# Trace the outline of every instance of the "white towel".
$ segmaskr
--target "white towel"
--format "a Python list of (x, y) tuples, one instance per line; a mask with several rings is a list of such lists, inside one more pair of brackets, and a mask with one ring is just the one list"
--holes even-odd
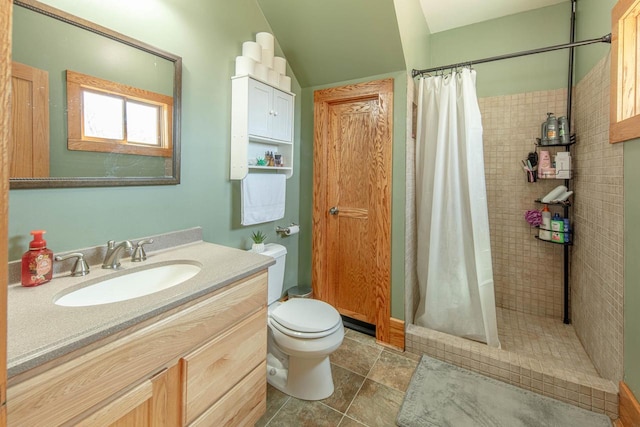
[(266, 174), (250, 173), (242, 180), (241, 189), (241, 225), (249, 225), (267, 222), (284, 218), (285, 208), (286, 178), (285, 174), (278, 174), (270, 173)]

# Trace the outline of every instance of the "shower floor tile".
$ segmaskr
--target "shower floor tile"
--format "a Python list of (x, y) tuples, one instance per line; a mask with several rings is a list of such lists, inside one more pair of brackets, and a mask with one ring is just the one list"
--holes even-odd
[(559, 369), (578, 371), (587, 375), (598, 376), (597, 372), (577, 336), (572, 325), (566, 325), (560, 320), (533, 315), (497, 307), (498, 334), (503, 349), (533, 358)]

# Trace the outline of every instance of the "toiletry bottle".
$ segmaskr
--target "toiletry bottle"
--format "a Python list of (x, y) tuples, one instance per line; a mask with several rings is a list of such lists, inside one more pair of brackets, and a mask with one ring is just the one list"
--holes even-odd
[(564, 221), (557, 212), (556, 212), (551, 220), (551, 241), (558, 243), (564, 243)]
[(551, 113), (547, 113), (548, 117), (546, 123), (546, 135), (549, 144), (556, 144), (558, 141), (558, 122), (556, 117)]
[(564, 218), (563, 223), (564, 221), (564, 242), (566, 243), (570, 243), (571, 241), (571, 235), (570, 231), (569, 219), (568, 218)]
[(547, 205), (545, 204), (541, 212), (542, 220), (539, 231), (539, 238), (542, 240), (551, 240), (551, 214), (549, 210)]
[(558, 118), (558, 132), (559, 142), (562, 144), (569, 144), (570, 140), (570, 129), (567, 117), (563, 116)]
[(29, 244), (29, 250), (22, 256), (22, 266), (21, 281), (22, 285), (26, 287), (37, 286), (52, 280), (53, 270), (53, 255), (52, 251), (46, 248), (46, 242), (41, 236), (46, 232), (43, 230), (36, 230), (29, 233), (35, 237)]

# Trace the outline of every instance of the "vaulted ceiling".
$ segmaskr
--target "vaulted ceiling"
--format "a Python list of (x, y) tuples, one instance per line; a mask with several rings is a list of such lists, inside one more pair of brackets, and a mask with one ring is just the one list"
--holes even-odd
[(302, 87), (315, 86), (403, 70), (406, 66), (395, 7), (408, 7), (424, 13), (425, 25), (433, 33), (563, 2), (568, 0), (297, 0), (293, 1), (271, 0), (257, 0), (277, 40)]
[(314, 86), (406, 69), (405, 65), (393, 0), (297, 0), (293, 1), (271, 0), (257, 0), (296, 76), (302, 87)]

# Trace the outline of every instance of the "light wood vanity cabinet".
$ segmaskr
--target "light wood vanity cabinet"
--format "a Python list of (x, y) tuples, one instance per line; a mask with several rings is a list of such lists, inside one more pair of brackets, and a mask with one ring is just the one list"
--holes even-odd
[(46, 426), (65, 425), (98, 426), (165, 426), (196, 425), (200, 426), (253, 425), (266, 410), (266, 303), (267, 275), (265, 271), (227, 286), (208, 297), (204, 297), (168, 314), (160, 315), (146, 326), (100, 347), (15, 384), (10, 383), (7, 402), (8, 426)]

